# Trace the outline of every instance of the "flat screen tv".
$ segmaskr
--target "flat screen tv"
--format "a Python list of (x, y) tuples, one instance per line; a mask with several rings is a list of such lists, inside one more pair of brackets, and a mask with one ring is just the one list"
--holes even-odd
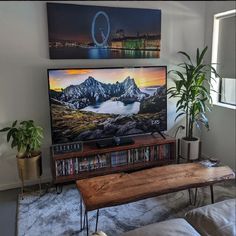
[(54, 144), (100, 139), (148, 133), (159, 131), (163, 131), (167, 129), (167, 107), (166, 84), (166, 66), (153, 66), (151, 67), (113, 68), (97, 68), (49, 69), (48, 71), (49, 95), (51, 118), (52, 142)]

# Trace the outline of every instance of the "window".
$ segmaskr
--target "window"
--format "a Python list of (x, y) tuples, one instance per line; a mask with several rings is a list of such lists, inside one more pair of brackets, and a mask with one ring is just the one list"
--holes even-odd
[(214, 90), (218, 92), (218, 93), (213, 92), (212, 96), (213, 98), (213, 103), (218, 105), (222, 105), (227, 107), (236, 108), (236, 82), (235, 69), (236, 65), (235, 58), (236, 50), (235, 46), (236, 42), (236, 9), (229, 11), (225, 12), (214, 15), (213, 41), (212, 50), (212, 61), (213, 65), (218, 73), (222, 78), (222, 79), (212, 77), (216, 80), (213, 83)]

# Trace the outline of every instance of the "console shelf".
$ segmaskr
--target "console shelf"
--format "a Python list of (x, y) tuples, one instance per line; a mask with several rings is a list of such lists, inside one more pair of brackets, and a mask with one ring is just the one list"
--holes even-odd
[(132, 137), (135, 143), (128, 145), (103, 148), (98, 148), (95, 142), (85, 142), (83, 145), (83, 151), (79, 152), (73, 152), (54, 155), (51, 147), (51, 163), (53, 179), (55, 184), (63, 183), (85, 178), (120, 172), (129, 172), (162, 165), (171, 164), (176, 162), (176, 155), (175, 151), (176, 143), (176, 139), (169, 136), (165, 135), (166, 139), (159, 137), (154, 137), (151, 135), (139, 135), (141, 136)]

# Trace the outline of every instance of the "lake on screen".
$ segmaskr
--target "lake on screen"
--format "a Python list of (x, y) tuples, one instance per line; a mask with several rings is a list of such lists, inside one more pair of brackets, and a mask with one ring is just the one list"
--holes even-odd
[(136, 102), (129, 104), (124, 104), (124, 103), (120, 101), (115, 101), (110, 100), (94, 105), (90, 105), (80, 110), (85, 111), (89, 111), (99, 113), (118, 114), (126, 115), (131, 114), (136, 114), (139, 112), (140, 106), (140, 102)]

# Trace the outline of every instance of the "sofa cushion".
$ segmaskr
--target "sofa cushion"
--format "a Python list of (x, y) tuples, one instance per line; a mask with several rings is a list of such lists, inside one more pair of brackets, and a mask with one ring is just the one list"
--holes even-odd
[(236, 199), (231, 199), (209, 205), (198, 208), (190, 211), (185, 215), (186, 219), (201, 235), (206, 236), (214, 235), (215, 236), (229, 236), (236, 235), (235, 226), (236, 223), (235, 220)]
[(156, 223), (141, 227), (131, 231), (129, 231), (123, 234), (123, 236), (175, 236), (179, 235), (184, 236), (200, 236), (200, 234), (185, 220), (181, 218), (176, 218), (178, 219), (173, 219), (164, 221), (162, 222)]

